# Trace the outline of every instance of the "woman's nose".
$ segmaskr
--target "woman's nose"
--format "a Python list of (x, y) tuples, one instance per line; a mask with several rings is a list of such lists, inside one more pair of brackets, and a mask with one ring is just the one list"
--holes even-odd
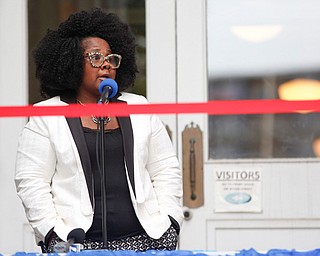
[(111, 64), (106, 60), (105, 59), (101, 67), (103, 69), (107, 69), (107, 70), (111, 69)]

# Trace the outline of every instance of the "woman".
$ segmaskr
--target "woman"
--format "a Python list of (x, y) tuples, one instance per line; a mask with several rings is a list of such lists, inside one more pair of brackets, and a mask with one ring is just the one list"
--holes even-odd
[[(93, 115), (76, 118), (54, 117), (31, 117), (20, 138), (17, 156), (15, 180), (18, 194), (25, 208), (26, 215), (35, 233), (37, 244), (41, 246), (44, 252), (53, 252), (57, 243), (68, 240), (75, 230), (83, 230), (85, 234), (81, 241), (86, 249), (99, 249), (144, 251), (150, 249), (171, 250), (175, 249), (182, 219), (181, 197), (182, 193), (181, 171), (169, 138), (159, 118), (154, 115), (132, 115), (128, 117), (107, 117), (104, 123), (104, 144), (105, 174), (101, 174), (99, 150), (97, 150), (99, 123), (100, 119)], [(36, 75), (40, 82), (42, 94), (49, 98), (36, 105), (40, 106), (96, 103), (100, 96), (99, 85), (105, 78), (116, 80), (120, 91), (110, 102), (126, 102), (130, 104), (147, 104), (146, 98), (123, 91), (133, 85), (137, 70), (135, 58), (135, 40), (127, 24), (122, 23), (115, 14), (107, 14), (100, 9), (95, 9), (90, 12), (83, 11), (72, 15), (55, 30), (50, 30), (40, 42), (34, 53), (36, 68)], [(102, 193), (101, 179), (105, 176), (106, 193)], [(106, 196), (106, 204), (101, 201)]]

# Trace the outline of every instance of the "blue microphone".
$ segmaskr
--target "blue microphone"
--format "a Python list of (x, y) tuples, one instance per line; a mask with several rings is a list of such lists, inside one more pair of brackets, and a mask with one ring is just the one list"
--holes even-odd
[(100, 100), (99, 98), (98, 104), (103, 104), (107, 102), (108, 100), (116, 95), (118, 90), (118, 86), (115, 80), (111, 79), (112, 78), (107, 78), (100, 83), (99, 87), (99, 91), (101, 95)]

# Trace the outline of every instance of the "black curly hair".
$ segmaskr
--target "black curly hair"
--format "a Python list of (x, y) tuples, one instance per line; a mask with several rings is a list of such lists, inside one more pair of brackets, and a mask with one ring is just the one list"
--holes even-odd
[(83, 76), (84, 56), (84, 49), (81, 44), (83, 39), (89, 37), (98, 37), (106, 40), (109, 44), (112, 52), (122, 55), (122, 61), (120, 66), (117, 70), (115, 81), (116, 79), (120, 92), (133, 85), (136, 77), (137, 69), (135, 51), (136, 49), (135, 38), (128, 25), (122, 22), (116, 14), (105, 12), (99, 8), (95, 8), (89, 12), (83, 11), (73, 14), (65, 21), (60, 24), (57, 30), (49, 30), (45, 36), (38, 44), (36, 48), (33, 52), (36, 66), (36, 76), (40, 82), (40, 87), (41, 95), (45, 97), (52, 97), (66, 93), (75, 95), (82, 81)]

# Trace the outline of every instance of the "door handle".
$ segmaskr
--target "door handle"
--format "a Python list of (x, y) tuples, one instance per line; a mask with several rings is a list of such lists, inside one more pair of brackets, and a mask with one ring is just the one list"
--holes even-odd
[(191, 197), (190, 195), (191, 200), (195, 200), (196, 198), (195, 185), (196, 187), (196, 166), (195, 168), (196, 163), (195, 150), (194, 143), (195, 145), (196, 141), (194, 138), (192, 138), (189, 140), (190, 146), (190, 154), (189, 152), (190, 160), (190, 179)]
[(183, 179), (183, 203), (185, 207), (192, 208), (196, 208), (202, 206), (204, 202), (203, 181), (203, 149), (202, 132), (198, 126), (191, 122), (191, 124), (186, 126), (182, 134), (182, 149)]

